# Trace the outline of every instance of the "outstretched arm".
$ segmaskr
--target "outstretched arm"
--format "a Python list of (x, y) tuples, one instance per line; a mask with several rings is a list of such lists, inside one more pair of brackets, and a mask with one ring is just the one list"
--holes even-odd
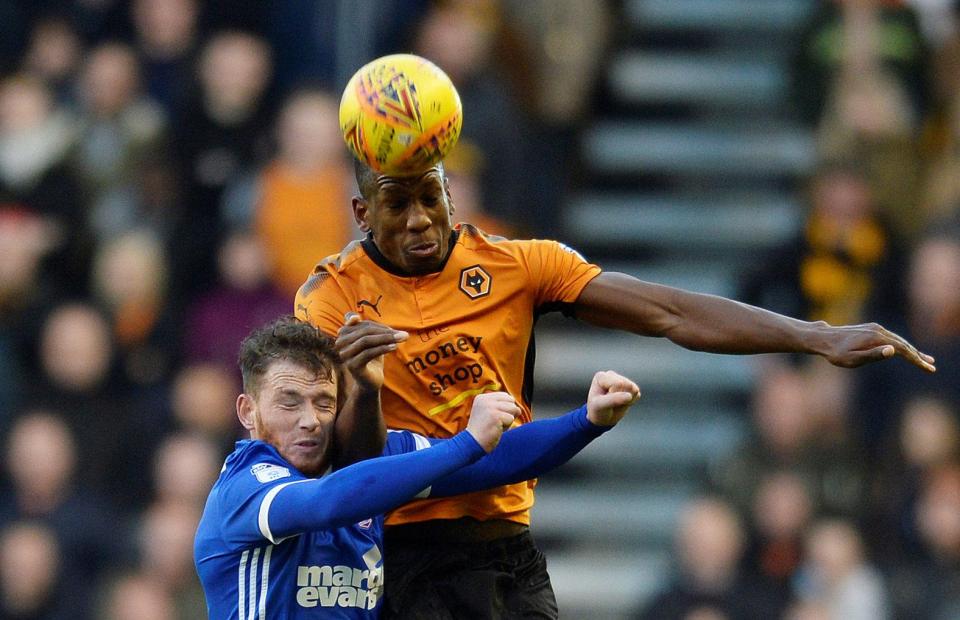
[(933, 358), (920, 352), (903, 338), (875, 323), (835, 327), (823, 322), (807, 322), (721, 297), (696, 293), (642, 281), (622, 273), (604, 272), (585, 286), (575, 304), (575, 313), (578, 318), (598, 326), (619, 329), (642, 335), (664, 337), (688, 349), (718, 353), (743, 354), (789, 352), (819, 354), (836, 366), (854, 367), (898, 355), (927, 371), (935, 371)]
[(297, 481), (275, 487), (261, 500), (259, 526), (263, 536), (274, 542), (281, 538), (303, 532), (342, 526), (379, 515), (412, 499), (435, 481), (480, 458), (496, 446), (504, 431), (514, 421), (514, 414), (501, 407), (489, 407), (476, 416), (471, 415), (467, 429), (450, 439), (428, 449), (365, 460), (346, 467), (322, 478)]
[[(614, 372), (597, 372), (592, 382), (586, 405), (558, 418), (535, 421), (505, 432), (495, 450), (477, 462), (458, 470), (436, 482), (430, 490), (430, 497), (455, 495), (522, 481), (534, 478), (553, 469), (569, 460), (593, 440), (614, 426), (639, 397), (639, 389), (635, 383)], [(471, 419), (494, 398), (506, 398), (512, 400), (506, 393), (479, 395), (475, 400)]]
[(285, 537), (305, 532), (344, 526), (379, 515), (408, 501), (436, 480), (482, 457), (486, 452), (470, 433), (464, 431), (449, 440), (428, 449), (398, 455), (369, 459), (348, 466), (322, 478), (301, 480), (276, 487), (262, 501), (260, 509), (260, 529), (263, 536), (274, 542)]

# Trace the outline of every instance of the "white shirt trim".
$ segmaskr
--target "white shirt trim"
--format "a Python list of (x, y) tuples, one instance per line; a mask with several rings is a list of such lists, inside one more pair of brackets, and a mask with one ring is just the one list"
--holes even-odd
[(269, 525), (269, 510), (272, 503), (279, 491), (292, 484), (308, 482), (314, 479), (303, 479), (279, 484), (270, 489), (263, 499), (260, 506), (258, 516), (258, 524), (261, 534), (272, 543), (276, 545), (290, 537), (285, 537), (278, 540), (274, 538)]

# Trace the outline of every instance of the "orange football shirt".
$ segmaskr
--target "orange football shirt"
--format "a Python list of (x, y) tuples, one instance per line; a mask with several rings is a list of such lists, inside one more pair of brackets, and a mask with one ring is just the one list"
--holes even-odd
[[(585, 261), (579, 254), (557, 242), (540, 240), (508, 240), (486, 235), (470, 225), (460, 224), (454, 230), (453, 248), (440, 272), (419, 276), (403, 276), (382, 255), (370, 239), (352, 242), (339, 254), (323, 259), (297, 294), (294, 313), (332, 335), (342, 327), (345, 312), (356, 311), (364, 317), (410, 333), (394, 354), (385, 356), (385, 385), (380, 396), (387, 427), (410, 430), (430, 437), (449, 437), (466, 428), (473, 396), (488, 391), (506, 391), (514, 396), (522, 409), (519, 424), (531, 421), (530, 396), (533, 363), (532, 332), (537, 313), (576, 301), (585, 285), (600, 273), (600, 268)], [(413, 501), (390, 514), (387, 523), (392, 524), (469, 516), (481, 520), (500, 518), (528, 524), (535, 480), (451, 498)]]

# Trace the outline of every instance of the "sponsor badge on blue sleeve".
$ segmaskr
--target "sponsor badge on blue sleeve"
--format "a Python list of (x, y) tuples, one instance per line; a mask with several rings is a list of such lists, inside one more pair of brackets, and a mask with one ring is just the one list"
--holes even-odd
[(264, 483), (291, 476), (289, 469), (272, 463), (259, 463), (251, 467), (251, 473), (256, 477), (259, 482)]

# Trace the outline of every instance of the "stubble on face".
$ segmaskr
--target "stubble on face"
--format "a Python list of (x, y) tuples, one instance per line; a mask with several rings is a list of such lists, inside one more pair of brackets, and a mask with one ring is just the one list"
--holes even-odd
[(336, 412), (337, 387), (335, 374), (332, 379), (327, 379), (293, 362), (282, 360), (274, 363), (267, 372), (256, 398), (256, 407), (253, 417), (254, 437), (275, 447), (286, 460), (302, 473), (308, 476), (316, 476), (324, 473), (331, 458), (331, 441)]

